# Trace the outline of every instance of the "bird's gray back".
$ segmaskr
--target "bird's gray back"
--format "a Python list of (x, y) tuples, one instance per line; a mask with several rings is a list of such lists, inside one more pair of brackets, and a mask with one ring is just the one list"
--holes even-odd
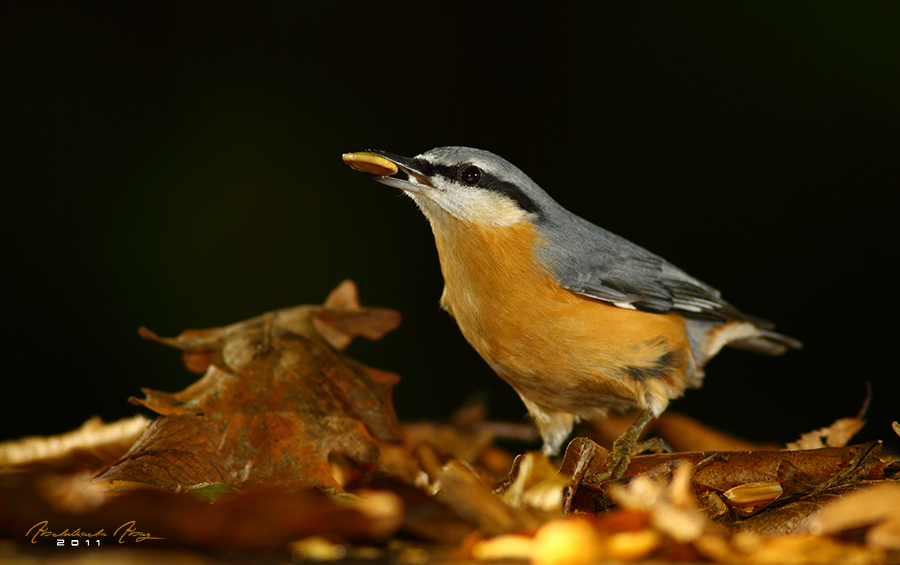
[(766, 327), (765, 322), (744, 315), (721, 298), (718, 291), (684, 272), (655, 254), (568, 211), (521, 170), (492, 152), (466, 147), (450, 146), (433, 149), (417, 157), (438, 166), (476, 165), (502, 181), (504, 191), (533, 208), (533, 221), (543, 235), (537, 257), (557, 279), (560, 285), (574, 292), (623, 307), (662, 313), (675, 311), (690, 317), (715, 320), (751, 320)]

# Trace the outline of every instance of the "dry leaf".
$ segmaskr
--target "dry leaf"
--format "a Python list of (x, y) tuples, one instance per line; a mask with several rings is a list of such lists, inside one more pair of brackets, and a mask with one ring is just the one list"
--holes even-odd
[[(276, 311), (228, 327), (186, 331), (176, 338), (160, 338), (144, 329), (143, 337), (184, 350), (185, 364), (194, 369), (205, 368), (205, 376), (180, 393), (165, 393), (144, 389), (145, 400), (130, 399), (160, 414), (123, 458), (99, 475), (97, 479), (135, 481), (174, 490), (199, 483), (222, 482), (233, 486), (260, 485), (338, 487), (330, 471), (329, 454), (339, 453), (358, 463), (374, 463), (380, 452), (373, 436), (388, 440), (399, 439), (400, 430), (391, 400), (391, 389), (400, 377), (365, 366), (337, 350), (356, 334), (377, 338), (399, 324), (399, 315), (383, 309), (359, 309), (352, 283), (345, 282), (331, 295), (327, 306), (302, 306)], [(324, 324), (334, 329), (332, 346), (315, 328)]]
[(124, 419), (108, 424), (96, 416), (88, 420), (78, 429), (59, 435), (43, 437), (36, 436), (0, 443), (0, 467), (10, 467), (27, 468), (31, 470), (52, 468), (58, 471), (66, 470), (95, 469), (118, 459), (138, 438), (150, 421), (141, 414), (132, 418)]
[(639, 474), (659, 465), (681, 460), (696, 464), (706, 462), (694, 475), (693, 482), (709, 489), (721, 491), (746, 483), (779, 481), (779, 470), (785, 462), (798, 469), (807, 477), (830, 478), (842, 472), (851, 472), (861, 478), (880, 478), (885, 464), (879, 458), (881, 447), (877, 441), (843, 448), (828, 448), (799, 451), (768, 451), (700, 453), (695, 452), (638, 456), (633, 458), (626, 476)]
[[(878, 458), (881, 448), (880, 443), (873, 442), (842, 448), (829, 448), (799, 451), (697, 452), (670, 453), (634, 456), (625, 474), (625, 478), (645, 473), (662, 465), (668, 465), (680, 461), (703, 465), (696, 471), (693, 481), (709, 489), (724, 491), (744, 483), (777, 481), (779, 468), (783, 462), (788, 462), (810, 477), (832, 477), (849, 466), (866, 478), (881, 478), (885, 463)], [(587, 485), (595, 484), (592, 478), (603, 466), (608, 451), (587, 438), (575, 438), (566, 453), (560, 471), (564, 474), (571, 472), (576, 466), (582, 452), (588, 444), (596, 451), (583, 476), (583, 483)]]
[(335, 348), (342, 351), (350, 344), (355, 337), (365, 337), (372, 340), (377, 340), (398, 327), (401, 321), (400, 314), (395, 310), (380, 308), (361, 308), (357, 287), (351, 279), (343, 280), (327, 297), (322, 308), (317, 309), (312, 319), (315, 330)]
[(410, 450), (420, 443), (427, 443), (439, 450), (441, 455), (448, 455), (472, 463), (476, 462), (494, 441), (494, 435), (488, 431), (475, 429), (467, 430), (453, 425), (426, 421), (426, 422), (403, 423), (404, 441)]
[(436, 492), (436, 499), (451, 509), (463, 519), (475, 525), (482, 531), (490, 535), (504, 534), (522, 530), (534, 530), (551, 516), (528, 507), (513, 508), (493, 492), (468, 465), (457, 460), (452, 460), (443, 466), (439, 461), (433, 449), (421, 444), (417, 449), (417, 454), (431, 482), (430, 489)]
[[(678, 463), (691, 463), (693, 467), (690, 484), (702, 507), (709, 518), (718, 522), (731, 522), (740, 517), (747, 517), (758, 513), (774, 502), (781, 506), (800, 497), (821, 492), (827, 489), (868, 479), (884, 479), (885, 462), (880, 459), (880, 443), (875, 442), (856, 446), (799, 451), (695, 452), (637, 456), (633, 458), (624, 479), (597, 484), (594, 478), (605, 462), (607, 451), (587, 438), (577, 438), (570, 443), (560, 469), (561, 474), (570, 477), (579, 466), (583, 468), (577, 481), (578, 487), (566, 508), (583, 511), (599, 511), (609, 507), (613, 502), (610, 491), (614, 485), (629, 482), (628, 477), (647, 476), (664, 481)], [(747, 498), (752, 488), (754, 499)], [(764, 495), (759, 492), (763, 488), (768, 492)]]
[(519, 438), (518, 432), (527, 427), (530, 434), (535, 435), (533, 426), (486, 421), (487, 408), (482, 398), (476, 394), (452, 414), (450, 423), (426, 421), (402, 423), (403, 444), (381, 444), (381, 456), (378, 463), (380, 470), (403, 478), (413, 484), (422, 471), (415, 453), (419, 444), (426, 444), (442, 458), (456, 458), (478, 467), (492, 476), (495, 482), (507, 477), (515, 456), (493, 444), (496, 437), (508, 437), (510, 433)]
[[(530, 559), (532, 563), (591, 563), (600, 560), (677, 562), (704, 558), (723, 563), (880, 563), (900, 555), (900, 522), (897, 483), (886, 481), (879, 443), (794, 451), (725, 450), (721, 448), (754, 447), (673, 413), (661, 419), (657, 431), (679, 446), (707, 446), (700, 451), (634, 457), (624, 480), (596, 483), (609, 451), (585, 437), (571, 441), (558, 471), (538, 452), (517, 457), (502, 488), (494, 490), (498, 476), (510, 469), (511, 456), (491, 443), (499, 434), (519, 435), (522, 427), (485, 421), (486, 406), (473, 402), (455, 414), (451, 424), (417, 423), (399, 427), (389, 397), (398, 377), (362, 365), (341, 352), (356, 335), (377, 339), (400, 323), (398, 313), (361, 307), (355, 285), (345, 280), (322, 305), (279, 310), (229, 327), (184, 332), (177, 338), (160, 338), (144, 329), (143, 336), (182, 349), (186, 366), (206, 375), (181, 393), (146, 391), (141, 403), (160, 413), (127, 454), (92, 482), (87, 475), (0, 475), (0, 533), (15, 537), (43, 519), (62, 529), (71, 525), (91, 531), (134, 520), (165, 544), (290, 551), (293, 559), (385, 559), (420, 563), (455, 545), (457, 557), (483, 559)], [(46, 448), (70, 443), (94, 425), (108, 434), (115, 428), (93, 423), (76, 432), (27, 444), (41, 465), (71, 451)], [(804, 436), (809, 445), (845, 443), (860, 422), (849, 419)], [(230, 484), (244, 491), (216, 497), (213, 505), (154, 488), (131, 490), (129, 481), (204, 494)], [(392, 543), (377, 549), (353, 546), (353, 540), (383, 542), (399, 531), (404, 539), (426, 540), (431, 546)], [(260, 485), (345, 486), (355, 494), (328, 495), (319, 491), (269, 488)], [(0, 444), (0, 457), (22, 452), (8, 449)], [(561, 518), (563, 508), (578, 516)]]
[(573, 479), (557, 472), (545, 455), (538, 452), (530, 452), (517, 457), (510, 472), (508, 481), (498, 489), (504, 501), (511, 506), (516, 508), (527, 506), (553, 513), (562, 512), (566, 499), (571, 496), (570, 492), (576, 484)]
[(710, 522), (697, 507), (693, 491), (690, 485), (692, 469), (692, 465), (684, 463), (675, 468), (671, 481), (666, 478), (654, 478), (644, 475), (636, 477), (626, 485), (611, 485), (608, 495), (624, 508), (646, 512), (650, 515), (651, 523), (655, 529), (680, 542), (687, 542), (695, 540), (710, 529)]
[(855, 491), (872, 485), (875, 481), (862, 481), (853, 483), (829, 487), (792, 500), (786, 503), (776, 505), (746, 519), (735, 521), (729, 525), (733, 531), (750, 532), (771, 537), (789, 534), (807, 533), (812, 519), (818, 511), (830, 504)]
[(386, 490), (394, 493), (401, 497), (404, 503), (405, 517), (401, 530), (414, 538), (441, 544), (456, 544), (476, 531), (476, 526), (462, 518), (458, 513), (423, 490), (397, 478), (387, 475), (370, 475), (365, 476), (365, 487), (369, 489)]
[(293, 490), (266, 488), (255, 489), (222, 499), (214, 504), (199, 501), (187, 494), (174, 494), (160, 489), (150, 488), (129, 491), (109, 499), (101, 506), (74, 513), (60, 510), (48, 504), (41, 485), (25, 477), (0, 477), (0, 529), (7, 537), (28, 543), (24, 534), (34, 525), (46, 521), (48, 530), (56, 532), (80, 530), (84, 532), (106, 531), (103, 546), (115, 547), (119, 541), (113, 533), (123, 524), (133, 522), (136, 529), (158, 538), (141, 542), (142, 547), (179, 544), (215, 548), (282, 548), (287, 542), (311, 535), (327, 533), (353, 539), (385, 540), (397, 531), (403, 520), (403, 503), (397, 495), (389, 492), (358, 491), (354, 496), (345, 495), (341, 500), (315, 489)]
[(811, 521), (810, 530), (814, 533), (836, 533), (862, 527), (870, 528), (866, 534), (866, 544), (883, 549), (900, 551), (900, 484), (893, 482), (882, 482), (854, 492), (843, 497), (822, 508)]
[(837, 420), (830, 426), (802, 434), (798, 441), (788, 443), (786, 447), (790, 450), (814, 449), (826, 447), (843, 447), (847, 445), (852, 437), (865, 425), (865, 421), (859, 418), (843, 418)]

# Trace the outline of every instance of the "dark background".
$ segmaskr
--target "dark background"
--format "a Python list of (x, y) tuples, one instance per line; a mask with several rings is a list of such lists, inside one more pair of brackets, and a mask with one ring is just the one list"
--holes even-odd
[(635, 4), (565, 9), (559, 2), (534, 11), (482, 2), (385, 4), (277, 2), (266, 6), (222, 3), (159, 3), (144, 7), (65, 3), (5, 3), (0, 16), (5, 312), (0, 438), (64, 432), (96, 413), (109, 421), (137, 412), (125, 399), (145, 388), (179, 391), (196, 378), (181, 367), (179, 353), (138, 339), (138, 325), (171, 336), (186, 328), (225, 325), (277, 308), (320, 301), (345, 276), (358, 281), (364, 304), (397, 307), (406, 318), (401, 328), (378, 343), (355, 342), (349, 352), (368, 364), (403, 375), (394, 398), (401, 419), (444, 419), (475, 390), (489, 390), (493, 417), (522, 421), (526, 409), (465, 343), (453, 321), (437, 307), (442, 281), (429, 227), (410, 200), (349, 170), (340, 153), (373, 147), (411, 156), (438, 145), (466, 145), (492, 150), (517, 164), (567, 208), (646, 247), (723, 291), (725, 297), (744, 311), (777, 321), (780, 330), (805, 341), (806, 349), (773, 359), (727, 349), (708, 366), (706, 386), (673, 403), (672, 408), (751, 439), (783, 442), (859, 410), (872, 383), (871, 421), (860, 437), (898, 444), (889, 423), (899, 418), (897, 374), (897, 189), (900, 119), (900, 16), (897, 3)]

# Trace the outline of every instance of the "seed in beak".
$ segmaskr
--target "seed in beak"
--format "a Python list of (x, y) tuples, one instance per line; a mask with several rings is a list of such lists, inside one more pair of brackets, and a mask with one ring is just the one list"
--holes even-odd
[(385, 158), (370, 152), (355, 152), (342, 154), (342, 160), (349, 166), (355, 170), (365, 173), (383, 177), (392, 175), (398, 173), (398, 168), (396, 164)]

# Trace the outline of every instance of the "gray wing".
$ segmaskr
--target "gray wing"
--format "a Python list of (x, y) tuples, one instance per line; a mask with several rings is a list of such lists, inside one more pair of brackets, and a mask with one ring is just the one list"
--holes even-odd
[(647, 250), (570, 213), (569, 218), (557, 225), (565, 226), (564, 230), (550, 224), (541, 227), (555, 233), (549, 240), (557, 245), (548, 244), (540, 253), (563, 287), (576, 293), (613, 304), (619, 307), (659, 313), (675, 312), (694, 318), (717, 320), (748, 320), (761, 328), (774, 327), (770, 322), (744, 314), (721, 298), (719, 291), (696, 279)]

